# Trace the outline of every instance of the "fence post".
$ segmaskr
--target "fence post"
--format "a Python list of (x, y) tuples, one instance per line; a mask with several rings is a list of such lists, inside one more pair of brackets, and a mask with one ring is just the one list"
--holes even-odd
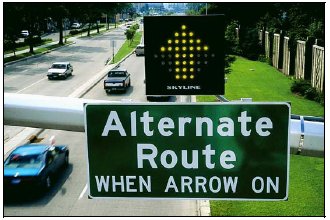
[(305, 56), (306, 42), (304, 41), (298, 40), (297, 43), (296, 51), (295, 62), (295, 78), (298, 79), (306, 79), (304, 78), (305, 68)]
[(283, 44), (283, 66), (282, 71), (285, 75), (289, 75), (291, 74), (290, 69), (290, 56), (289, 39), (290, 41), (289, 37), (284, 37)]
[(280, 34), (273, 34), (273, 48), (272, 53), (273, 55), (272, 60), (273, 66), (278, 69), (279, 69), (279, 64), (280, 48)]
[(265, 48), (264, 46), (265, 50), (265, 54), (266, 58), (270, 58), (270, 48), (269, 44), (270, 46), (269, 39), (269, 32), (267, 31), (265, 31)]
[(313, 87), (315, 88), (320, 92), (324, 92), (324, 47), (316, 46), (318, 45), (313, 45), (312, 62), (312, 77), (311, 82)]

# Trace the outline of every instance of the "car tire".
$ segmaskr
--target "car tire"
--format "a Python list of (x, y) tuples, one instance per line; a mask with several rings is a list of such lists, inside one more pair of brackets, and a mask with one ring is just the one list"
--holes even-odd
[(52, 77), (48, 76), (48, 79), (51, 80), (52, 80)]

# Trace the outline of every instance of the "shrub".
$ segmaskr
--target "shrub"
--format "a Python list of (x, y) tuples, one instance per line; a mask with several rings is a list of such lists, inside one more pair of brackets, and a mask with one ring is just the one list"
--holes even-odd
[(325, 101), (324, 93), (318, 93), (318, 94), (315, 99), (315, 101), (319, 102), (320, 104), (324, 106), (325, 102), (324, 99)]
[(39, 44), (43, 41), (42, 40), (40, 36), (33, 36), (32, 39), (30, 38), (29, 37), (24, 39), (24, 43), (27, 44), (29, 44), (29, 41), (32, 40), (32, 44), (36, 45), (34, 44)]
[(4, 49), (5, 51), (8, 50), (14, 50), (16, 45), (15, 46), (15, 41), (5, 39), (3, 42)]
[(291, 91), (294, 93), (301, 94), (299, 95), (304, 95), (306, 90), (309, 90), (307, 89), (311, 88), (311, 83), (309, 81), (303, 80), (295, 80), (292, 85), (291, 87)]
[(229, 74), (231, 73), (231, 69), (230, 67), (232, 63), (236, 60), (236, 57), (235, 56), (225, 55), (225, 74)]
[(242, 51), (242, 55), (247, 58), (251, 60), (257, 60), (260, 54), (262, 54), (262, 49), (260, 44), (259, 43), (258, 34), (258, 30), (255, 28), (248, 28), (242, 29), (241, 27), (240, 32), (240, 37), (239, 41), (240, 43), (240, 47)]
[(79, 33), (81, 32), (78, 30), (72, 30), (68, 33), (71, 35), (75, 35)]
[(323, 105), (324, 105), (324, 93), (322, 93), (318, 92), (316, 88), (313, 88), (310, 82), (305, 80), (295, 80), (292, 85), (291, 88), (291, 90), (292, 92), (305, 97), (306, 99), (311, 100), (318, 102)]
[(266, 63), (271, 64), (271, 60), (270, 59), (265, 56), (267, 55), (260, 55), (259, 54), (258, 61)]
[(235, 29), (239, 27), (238, 21), (231, 21), (231, 23), (229, 23), (225, 31), (225, 44), (227, 52), (231, 54), (236, 54), (241, 55), (242, 53), (242, 51), (239, 45), (239, 41), (237, 29)]
[(304, 97), (310, 100), (315, 100), (315, 102), (318, 95), (318, 93), (316, 89), (312, 87), (311, 87), (307, 89), (304, 94)]
[(132, 29), (137, 30), (139, 29), (139, 24), (133, 24), (135, 25), (131, 26)]

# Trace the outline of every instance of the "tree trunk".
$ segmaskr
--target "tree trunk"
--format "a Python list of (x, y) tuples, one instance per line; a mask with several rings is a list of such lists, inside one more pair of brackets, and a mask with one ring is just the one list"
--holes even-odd
[(89, 38), (90, 34), (91, 21), (88, 26), (88, 31), (87, 35)]
[(97, 32), (99, 35), (99, 26), (97, 21), (96, 22)]
[(63, 45), (64, 44), (63, 41), (63, 20), (61, 16), (58, 20), (59, 34), (59, 45)]
[(33, 46), (33, 35), (31, 31), (29, 30), (28, 29), (29, 33), (28, 38), (29, 49), (29, 53), (32, 53), (30, 54), (34, 53)]

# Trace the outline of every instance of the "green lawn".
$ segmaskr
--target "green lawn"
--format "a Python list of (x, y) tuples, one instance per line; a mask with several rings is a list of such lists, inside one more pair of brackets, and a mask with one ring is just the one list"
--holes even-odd
[(210, 201), (211, 209), (211, 215), (214, 216), (324, 216), (325, 203), (324, 190), (324, 158), (320, 158), (292, 155), (291, 154), (290, 161), (289, 195), (288, 201), (280, 201), (276, 202), (268, 201)]
[[(225, 97), (230, 100), (240, 100), (240, 98), (251, 98), (255, 101), (270, 101), (274, 102), (278, 101), (291, 102), (292, 108), (292, 114), (316, 116), (320, 116), (324, 117), (324, 106), (323, 106), (316, 102), (308, 100), (293, 94), (290, 90), (291, 85), (294, 80), (286, 76), (275, 68), (263, 62), (253, 61), (240, 57), (236, 57), (236, 61), (231, 65), (232, 72), (227, 75), (228, 80), (225, 86)], [(197, 100), (201, 102), (215, 101), (214, 96), (198, 96)]]
[(116, 54), (114, 58), (114, 62), (118, 62), (119, 61), (135, 49), (138, 44), (140, 44), (141, 39), (142, 35), (142, 32), (136, 32), (136, 33), (132, 42), (131, 44), (127, 39), (125, 42)]

